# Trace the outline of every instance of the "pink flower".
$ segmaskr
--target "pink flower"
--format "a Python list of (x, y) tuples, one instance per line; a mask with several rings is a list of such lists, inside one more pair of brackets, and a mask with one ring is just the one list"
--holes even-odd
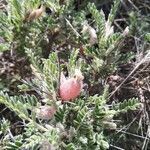
[(75, 98), (79, 96), (83, 86), (83, 80), (84, 78), (80, 70), (76, 69), (75, 72), (74, 76), (67, 79), (66, 78), (63, 73), (61, 73), (60, 82), (60, 96), (63, 102), (64, 101), (71, 101), (75, 99)]

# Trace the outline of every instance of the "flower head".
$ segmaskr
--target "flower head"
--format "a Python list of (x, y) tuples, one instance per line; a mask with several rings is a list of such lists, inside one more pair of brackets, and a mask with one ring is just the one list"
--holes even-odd
[(61, 73), (60, 84), (60, 88), (59, 90), (61, 99), (63, 100), (61, 101), (70, 101), (74, 100), (77, 96), (79, 96), (83, 86), (83, 80), (84, 78), (80, 70), (76, 69), (73, 77), (71, 77), (67, 79), (66, 78), (63, 73)]

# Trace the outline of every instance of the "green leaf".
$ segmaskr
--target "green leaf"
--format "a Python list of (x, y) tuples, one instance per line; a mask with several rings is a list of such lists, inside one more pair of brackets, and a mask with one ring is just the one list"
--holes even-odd
[(71, 144), (66, 145), (66, 150), (76, 150), (75, 145), (73, 143), (69, 143)]
[(122, 1), (118, 0), (115, 0), (114, 3), (114, 5), (113, 5), (109, 14), (108, 19), (110, 23), (110, 26), (114, 20), (116, 14), (120, 3)]
[(99, 12), (96, 7), (94, 3), (89, 3), (88, 6), (87, 5), (89, 11), (92, 15), (94, 19), (95, 20), (99, 30), (99, 40), (102, 36), (103, 37), (105, 30), (105, 21), (106, 23), (104, 12), (102, 10)]
[(9, 46), (11, 45), (4, 43), (0, 43), (0, 52), (2, 52), (8, 50), (9, 50)]
[(150, 42), (150, 33), (146, 33), (144, 37), (147, 42)]
[(122, 102), (115, 104), (113, 102), (112, 108), (117, 111), (119, 112), (123, 112), (129, 110), (135, 110), (140, 104), (139, 100), (136, 98), (132, 98), (128, 100), (125, 100)]

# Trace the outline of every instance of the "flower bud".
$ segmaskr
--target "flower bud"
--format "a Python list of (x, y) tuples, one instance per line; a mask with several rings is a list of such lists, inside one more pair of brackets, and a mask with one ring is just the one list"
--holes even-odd
[(97, 37), (96, 30), (86, 23), (85, 23), (83, 27), (82, 33), (85, 34), (83, 33), (88, 33), (90, 36), (90, 42), (89, 40), (90, 45), (95, 45), (93, 44), (97, 43)]
[(36, 10), (31, 11), (31, 14), (30, 12), (26, 20), (28, 21), (32, 21), (39, 18), (41, 16), (45, 9), (46, 8), (42, 5), (39, 9), (34, 9)]
[(56, 112), (56, 108), (53, 106), (41, 106), (40, 108), (36, 110), (37, 117), (45, 120), (48, 120), (52, 118)]
[(129, 27), (127, 26), (123, 32), (123, 34), (122, 32), (123, 36), (127, 36), (129, 33)]
[(77, 96), (79, 96), (81, 91), (83, 87), (83, 80), (84, 78), (80, 70), (76, 69), (75, 72), (74, 76), (67, 79), (65, 77), (63, 73), (61, 73), (60, 82), (60, 86), (59, 93), (62, 100), (63, 101), (70, 101), (74, 100)]

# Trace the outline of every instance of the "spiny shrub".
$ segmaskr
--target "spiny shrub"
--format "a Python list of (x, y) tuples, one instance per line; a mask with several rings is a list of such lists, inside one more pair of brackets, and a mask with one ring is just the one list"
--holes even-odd
[[(108, 85), (104, 85), (104, 89), (101, 94), (97, 93), (94, 95), (88, 95), (88, 92), (84, 91), (82, 86), (79, 94), (77, 94), (73, 97), (63, 98), (60, 93), (64, 88), (60, 89), (62, 82), (66, 82), (72, 78), (74, 84), (68, 88), (68, 95), (72, 95), (76, 90), (74, 87), (79, 81), (78, 75), (75, 70), (80, 70), (83, 75), (87, 77), (91, 84), (97, 84), (98, 80), (113, 72), (117, 66), (117, 62), (119, 55), (119, 45), (126, 33), (118, 33), (114, 32), (112, 25), (115, 15), (119, 6), (119, 0), (116, 0), (106, 21), (103, 11), (98, 11), (93, 3), (88, 3), (86, 10), (92, 14), (92, 18), (95, 23), (93, 26), (89, 26), (91, 18), (86, 20), (86, 14), (83, 10), (79, 11), (75, 11), (73, 4), (74, 1), (55, 1), (51, 2), (47, 1), (43, 4), (39, 1), (9, 0), (7, 12), (3, 12), (0, 19), (2, 24), (3, 31), (0, 32), (4, 39), (8, 49), (12, 46), (14, 50), (21, 51), (27, 55), (30, 60), (34, 77), (29, 81), (22, 81), (25, 83), (21, 87), (27, 90), (33, 89), (38, 95), (28, 95), (10, 96), (6, 93), (2, 92), (0, 94), (0, 102), (13, 111), (22, 119), (23, 125), (23, 129), (22, 134), (12, 135), (10, 130), (6, 131), (9, 127), (9, 122), (3, 119), (1, 126), (1, 134), (5, 137), (1, 140), (1, 144), (4, 149), (64, 149), (68, 150), (83, 149), (109, 149), (109, 135), (105, 134), (105, 130), (111, 131), (115, 131), (117, 127), (117, 123), (113, 119), (114, 116), (129, 109), (136, 109), (139, 104), (137, 99), (131, 99), (122, 103), (108, 105), (107, 103), (109, 95)], [(38, 18), (37, 14), (37, 10), (42, 9), (43, 6), (52, 8), (54, 12), (50, 15), (47, 15), (42, 18)], [(61, 80), (63, 70), (69, 76), (62, 81)], [(93, 72), (98, 75), (98, 79), (90, 78), (90, 76)], [(41, 53), (48, 48), (49, 53), (46, 52), (46, 57), (41, 56)], [(26, 14), (29, 8), (35, 10)], [(57, 34), (54, 29), (57, 29), (55, 27), (59, 27)], [(86, 29), (83, 33), (82, 31), (84, 25)], [(63, 47), (64, 43), (69, 47)], [(83, 26), (80, 22), (84, 22)], [(86, 62), (90, 59), (90, 63)]]

